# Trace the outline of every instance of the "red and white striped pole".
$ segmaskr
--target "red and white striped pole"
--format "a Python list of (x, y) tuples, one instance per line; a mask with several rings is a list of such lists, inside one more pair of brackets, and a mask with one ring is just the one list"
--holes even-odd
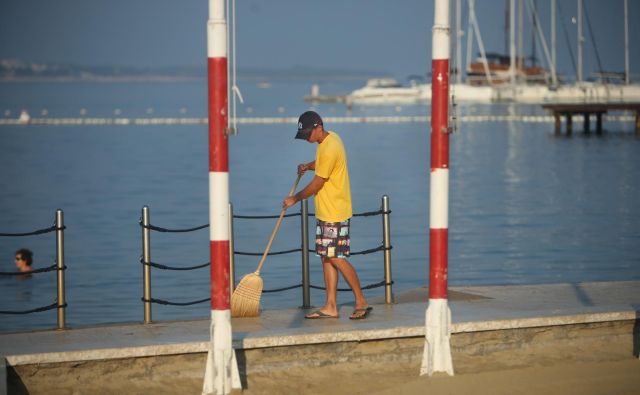
[(450, 35), (449, 10), (449, 0), (435, 0), (434, 25), (432, 31), (432, 92), (431, 115), (431, 155), (430, 200), (429, 302), (425, 319), (425, 342), (421, 373), (431, 375), (435, 372), (445, 372), (453, 376), (453, 370), (450, 347), (451, 315), (447, 300), (448, 270), (448, 200), (449, 178), (449, 131), (448, 122)]
[(211, 306), (210, 347), (207, 358), (203, 388), (203, 394), (229, 394), (232, 388), (240, 388), (240, 383), (235, 355), (232, 345), (232, 334), (230, 308), (229, 229), (228, 215), (229, 196), (228, 138), (226, 133), (228, 116), (227, 63), (227, 25), (225, 13), (225, 0), (209, 0), (209, 18), (207, 27), (208, 49), (208, 97), (209, 129), (209, 191)]

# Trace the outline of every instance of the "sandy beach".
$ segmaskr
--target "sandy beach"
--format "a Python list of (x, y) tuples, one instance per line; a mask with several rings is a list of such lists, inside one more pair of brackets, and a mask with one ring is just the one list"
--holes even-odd
[[(490, 365), (479, 366), (480, 372), (464, 372), (451, 376), (439, 373), (431, 377), (419, 377), (417, 364), (370, 365), (345, 363), (314, 368), (299, 368), (249, 375), (242, 391), (234, 390), (233, 394), (261, 395), (298, 394), (331, 395), (374, 394), (380, 395), (412, 394), (465, 395), (469, 394), (486, 395), (535, 395), (539, 394), (550, 395), (628, 395), (640, 393), (640, 360), (629, 355), (625, 360), (593, 361), (593, 357), (586, 356), (591, 362), (584, 362), (574, 359), (552, 363), (534, 363), (527, 367), (492, 369)], [(85, 394), (201, 394), (202, 379), (199, 369), (191, 369), (193, 360), (189, 358), (177, 363), (190, 372), (189, 377), (179, 377), (174, 373), (181, 368), (175, 365), (170, 369), (155, 367), (143, 375), (129, 377), (125, 381), (109, 379), (108, 371), (96, 372), (92, 379), (79, 381), (73, 374), (59, 375), (51, 380), (47, 386), (25, 387), (9, 385), (8, 394), (80, 395)]]
[(395, 394), (462, 394), (494, 395), (503, 394), (543, 394), (547, 395), (574, 394), (590, 395), (633, 394), (640, 394), (640, 360), (630, 357), (626, 360), (603, 362), (581, 362), (576, 360), (550, 365), (529, 367), (472, 373), (461, 373), (452, 377), (439, 374), (429, 377), (420, 377), (415, 369), (401, 368), (390, 366), (386, 369), (379, 368), (368, 371), (366, 366), (353, 366), (327, 367), (317, 370), (310, 369), (303, 371), (278, 374), (271, 374), (267, 377), (254, 376), (249, 379), (249, 386), (241, 393), (246, 394), (315, 394), (319, 395), (366, 394), (390, 395)]

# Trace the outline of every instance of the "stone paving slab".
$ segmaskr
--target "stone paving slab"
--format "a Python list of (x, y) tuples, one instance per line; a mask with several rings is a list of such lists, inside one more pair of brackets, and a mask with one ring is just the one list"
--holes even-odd
[[(640, 281), (594, 283), (471, 287), (452, 287), (451, 308), (453, 333), (629, 320), (640, 319)], [(209, 345), (209, 320), (160, 322), (151, 324), (120, 324), (89, 327), (59, 331), (55, 330), (0, 334), (0, 359), (4, 356), (8, 364), (15, 365), (111, 359), (206, 352)], [(368, 319), (355, 321), (348, 319), (353, 307), (344, 305), (339, 308), (340, 319), (304, 320), (305, 311), (297, 309), (263, 311), (259, 317), (232, 319), (234, 349), (242, 349), (423, 336), (428, 293), (424, 287), (405, 292), (397, 298), (403, 302), (392, 305), (373, 304), (374, 310)]]

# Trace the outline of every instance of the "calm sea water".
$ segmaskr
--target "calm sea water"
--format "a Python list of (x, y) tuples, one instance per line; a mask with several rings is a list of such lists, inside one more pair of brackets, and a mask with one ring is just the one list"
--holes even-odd
[[(451, 138), (450, 231), (450, 285), (551, 283), (640, 279), (640, 140), (634, 137), (630, 124), (606, 123), (607, 132), (602, 136), (554, 137), (551, 124), (501, 123), (463, 123)], [(208, 223), (207, 127), (179, 126), (0, 126), (0, 232), (24, 232), (52, 225), (56, 208), (65, 210), (68, 320), (70, 327), (109, 322), (139, 321), (143, 319), (140, 210), (148, 204), (153, 225), (174, 228), (191, 227)], [(429, 126), (425, 123), (404, 124), (326, 124), (342, 136), (348, 151), (355, 212), (379, 209), (382, 194), (390, 196), (395, 291), (428, 285)], [(88, 116), (132, 116), (206, 116), (206, 82), (181, 83), (42, 83), (0, 84), (0, 116), (16, 116), (23, 107), (36, 117), (46, 108), (49, 117), (77, 116), (84, 107)], [(230, 139), (230, 193), (236, 214), (279, 214), (280, 203), (294, 181), (296, 164), (314, 159), (315, 146), (293, 139), (295, 125), (241, 125), (239, 134)], [(309, 83), (276, 83), (264, 90), (248, 82), (241, 85), (247, 104), (238, 108), (241, 116), (296, 116), (310, 106), (301, 99), (309, 91)], [(208, 262), (208, 230), (182, 234), (152, 233), (152, 261), (168, 265), (187, 266)], [(0, 276), (0, 310), (23, 310), (50, 304), (55, 300), (55, 273), (46, 273), (24, 280)], [(186, 272), (152, 270), (152, 297), (181, 302), (207, 298), (209, 290), (209, 269)], [(36, 268), (51, 265), (55, 258), (55, 236), (50, 234), (25, 238), (0, 237), (0, 271), (13, 271), (13, 251), (26, 246), (34, 251)], [(269, 256), (262, 271), (266, 289), (301, 283), (300, 255)], [(235, 224), (236, 251), (262, 252), (276, 220), (237, 220)], [(357, 252), (381, 244), (381, 217), (354, 218), (352, 248)], [(29, 315), (0, 315), (0, 331), (55, 327), (55, 310)], [(186, 307), (153, 306), (153, 320), (207, 318), (209, 303)], [(382, 254), (352, 257), (364, 285), (383, 279)], [(271, 250), (276, 251), (300, 247), (299, 217), (286, 219)], [(459, 106), (459, 114), (542, 113), (536, 106)], [(270, 309), (300, 306), (301, 289), (262, 295), (263, 308)], [(354, 108), (354, 115), (429, 114), (428, 106)], [(238, 278), (256, 269), (259, 257), (236, 256)], [(344, 107), (326, 104), (315, 107), (324, 116), (347, 115)], [(359, 83), (320, 86), (323, 93), (343, 93), (357, 87)], [(319, 259), (311, 257), (312, 284), (323, 285)], [(323, 292), (312, 290), (312, 304), (323, 304)], [(368, 296), (382, 296), (383, 288), (367, 291)], [(341, 293), (340, 302), (351, 301), (351, 293)]]

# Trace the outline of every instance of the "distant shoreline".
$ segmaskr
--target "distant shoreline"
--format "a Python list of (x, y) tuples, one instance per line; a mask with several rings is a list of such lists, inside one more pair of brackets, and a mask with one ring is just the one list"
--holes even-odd
[[(57, 82), (175, 82), (207, 81), (207, 65), (173, 66), (156, 68), (150, 67), (139, 67), (111, 65), (95, 66), (34, 62), (0, 58), (0, 83)], [(371, 78), (378, 78), (389, 76), (387, 72), (368, 70), (327, 69), (301, 66), (294, 66), (286, 69), (252, 68), (241, 69), (237, 70), (237, 78), (241, 81), (255, 82), (296, 81), (314, 83), (346, 81), (365, 81)]]
[[(62, 83), (71, 82), (103, 82), (107, 83), (116, 82), (186, 82), (207, 81), (207, 76), (173, 76), (149, 75), (147, 76), (96, 76), (88, 77), (60, 76), (56, 77), (50, 76), (16, 77), (0, 77), (0, 83), (18, 83), (41, 82), (58, 82)], [(317, 83), (319, 82), (356, 81), (365, 81), (372, 77), (367, 75), (357, 76), (349, 75), (341, 76), (337, 75), (333, 76), (323, 75), (297, 75), (287, 76), (279, 75), (275, 76), (263, 75), (238, 75), (238, 80), (245, 82), (268, 82), (287, 81)]]
[(5, 83), (47, 82), (58, 82), (62, 83), (71, 82), (153, 82), (176, 82), (199, 81), (205, 80), (205, 77), (197, 77), (159, 76), (99, 76), (87, 78), (88, 77), (0, 77), (0, 82)]

